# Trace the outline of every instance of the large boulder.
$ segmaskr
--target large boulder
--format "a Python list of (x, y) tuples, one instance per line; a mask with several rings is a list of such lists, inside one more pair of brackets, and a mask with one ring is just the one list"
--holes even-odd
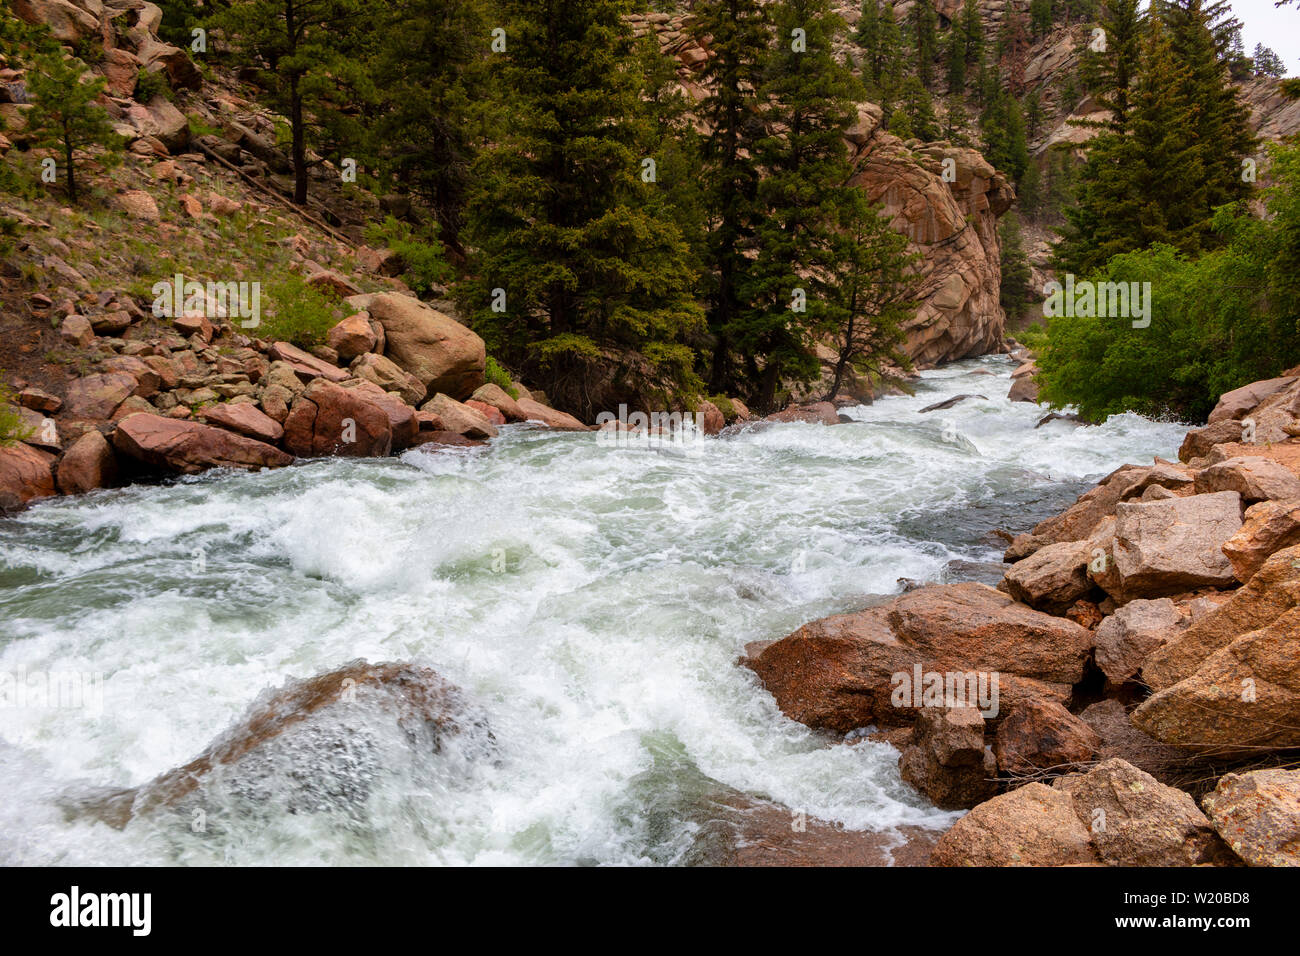
[(838, 412), (833, 404), (829, 402), (818, 402), (810, 404), (791, 406), (779, 412), (765, 416), (764, 421), (782, 423), (799, 422), (808, 424), (839, 425)]
[(379, 405), (355, 389), (348, 389), (323, 379), (315, 379), (296, 399), (284, 423), (284, 447), (296, 455), (303, 457), (334, 455), (346, 457), (386, 457), (392, 449), (392, 426), (387, 412)]
[(1157, 650), (1143, 663), (1143, 679), (1156, 690), (1167, 688), (1190, 676), (1213, 654), (1241, 636), (1267, 626), (1287, 611), (1300, 605), (1300, 545), (1280, 550), (1269, 557), (1247, 584), (1238, 590), (1216, 610), (1194, 622), (1180, 639)]
[(1222, 549), (1232, 566), (1236, 578), (1244, 584), (1250, 581), (1271, 555), (1277, 551), (1300, 543), (1300, 497), (1284, 501), (1265, 501), (1254, 505), (1247, 510), (1242, 528), (1222, 545)]
[(963, 817), (939, 839), (931, 856), (931, 864), (938, 866), (1058, 866), (1076, 864), (1094, 864), (1099, 861), (1087, 828), (1080, 820), (1071, 795), (1040, 783), (1031, 783), (978, 805)]
[(1091, 550), (1087, 541), (1075, 541), (1046, 545), (1027, 557), (1017, 562), (1008, 570), (1000, 587), (1014, 598), (1034, 608), (1056, 614), (1062, 614), (1093, 587), (1086, 572)]
[(1079, 541), (1090, 537), (1101, 521), (1114, 515), (1117, 504), (1141, 477), (1149, 473), (1150, 469), (1132, 465), (1124, 465), (1104, 478), (1098, 485), (1081, 495), (1073, 505), (1064, 512), (1046, 519), (1034, 527), (1030, 533), (1018, 536), (1008, 550), (1005, 560), (1016, 561), (1033, 554), (1036, 550), (1049, 544)]
[(309, 382), (319, 378), (328, 382), (341, 383), (351, 377), (348, 372), (287, 342), (274, 342), (269, 349), (270, 355), (276, 362), (284, 362), (302, 382)]
[(1189, 462), (1207, 457), (1214, 447), (1221, 444), (1239, 442), (1243, 433), (1243, 426), (1238, 420), (1224, 419), (1202, 428), (1189, 430), (1185, 436), (1178, 453), (1179, 460)]
[(1298, 380), (1295, 376), (1285, 376), (1251, 383), (1223, 394), (1209, 416), (1207, 422), (1212, 425), (1221, 421), (1241, 420), (1264, 401), (1288, 388)]
[(268, 443), (278, 442), (283, 435), (282, 425), (249, 403), (221, 403), (202, 408), (202, 416), (210, 423), (237, 433)]
[(993, 748), (999, 770), (1013, 774), (1030, 774), (1042, 770), (1079, 765), (1091, 760), (1101, 747), (1101, 739), (1093, 729), (1054, 700), (1027, 700), (1018, 703), (999, 724)]
[(65, 414), (69, 419), (107, 420), (117, 407), (136, 391), (138, 384), (134, 376), (125, 372), (111, 372), (84, 376), (68, 384)]
[(409, 772), (421, 762), (441, 759), (453, 737), (461, 736), (463, 755), (490, 754), (493, 744), (485, 719), (471, 708), (460, 691), (429, 668), (406, 663), (371, 663), (361, 660), (303, 680), (289, 679), (279, 688), (263, 690), (236, 723), (224, 729), (195, 759), (161, 774), (137, 788), (88, 794), (71, 802), (70, 811), (121, 828), (135, 818), (163, 809), (252, 801), (251, 805), (276, 803), (291, 814), (331, 811), (359, 820), (361, 807), (375, 794), (376, 782), (388, 772)]
[(91, 429), (77, 439), (59, 461), (57, 467), (57, 485), (62, 494), (79, 494), (112, 485), (117, 478), (117, 461), (110, 443), (99, 431)]
[(1244, 503), (1251, 504), (1268, 500), (1282, 500), (1300, 497), (1300, 479), (1282, 464), (1264, 457), (1238, 457), (1210, 465), (1198, 473), (1195, 479), (1195, 491), (1199, 495), (1225, 491), (1236, 491)]
[(0, 514), (18, 510), (33, 500), (54, 495), (56, 491), (52, 467), (55, 459), (53, 455), (21, 443), (0, 446)]
[(1117, 609), (1115, 613), (1105, 618), (1095, 631), (1095, 658), (1098, 666), (1110, 681), (1119, 684), (1134, 678), (1141, 670), (1144, 662), (1154, 651), (1179, 637), (1189, 623), (1173, 601), (1168, 598), (1134, 600)]
[(473, 439), (488, 439), (496, 437), (498, 433), (496, 427), (480, 412), (441, 393), (434, 396), (420, 410), (437, 415), (443, 426), (443, 429)]
[(383, 409), (388, 416), (392, 432), (392, 451), (397, 452), (416, 444), (419, 428), (419, 422), (416, 410), (406, 403), (396, 394), (388, 392), (371, 382), (363, 380), (354, 380), (344, 386), (355, 390)]
[(475, 333), (445, 314), (410, 296), (393, 293), (377, 293), (350, 297), (346, 301), (358, 311), (364, 311), (381, 324), (385, 333), (387, 357), (420, 380), (429, 392), (442, 392), (460, 401), (468, 397), (485, 382), (486, 352), (483, 340)]
[(504, 389), (493, 383), (487, 383), (475, 390), (471, 398), (474, 400), (496, 408), (508, 422), (517, 422), (527, 420), (527, 415), (519, 405), (516, 399), (511, 397)]
[(561, 430), (576, 431), (587, 431), (592, 429), (572, 415), (553, 409), (546, 405), (527, 397), (521, 397), (516, 402), (516, 406), (520, 413), (524, 416), (523, 420), (539, 422), (550, 428)]
[(1190, 676), (1148, 698), (1133, 714), (1133, 721), (1144, 731), (1165, 742), (1201, 751), (1252, 754), (1265, 749), (1300, 748), (1300, 641), (1300, 607), (1289, 610), (1264, 627), (1244, 634), (1208, 657)]
[(117, 451), (155, 467), (183, 474), (195, 474), (214, 467), (227, 467), (245, 470), (279, 467), (292, 463), (293, 457), (270, 445), (217, 427), (144, 413), (138, 413), (122, 418), (113, 434), (113, 444)]
[(374, 350), (378, 340), (366, 313), (360, 312), (342, 320), (329, 331), (327, 338), (327, 345), (335, 350), (341, 360), (349, 361)]
[[(1071, 621), (1035, 611), (986, 586), (970, 583), (922, 588), (883, 606), (812, 622), (756, 651), (747, 661), (788, 717), (811, 726), (843, 733), (872, 723), (907, 724), (927, 707), (969, 704), (983, 688), (986, 700), (997, 690), (987, 717), (1026, 698), (1067, 699), (1072, 684), (1081, 678), (1090, 647), (1090, 632)], [(929, 699), (936, 675), (943, 686)], [(951, 700), (950, 690), (964, 696), (964, 700)]]
[(1107, 759), (1086, 773), (1066, 775), (1054, 781), (1053, 788), (1070, 796), (1077, 817), (1090, 833), (1094, 847), (1103, 864), (1119, 866), (1187, 866), (1230, 863), (1231, 857), (1213, 827), (1188, 793), (1161, 783), (1151, 775), (1120, 759)]
[(1300, 770), (1277, 769), (1255, 770), (1244, 774), (1228, 774), (1221, 778), (1214, 792), (1205, 797), (1202, 803), (1212, 825), (1235, 854), (1250, 866), (1300, 866)]
[(405, 371), (386, 357), (372, 353), (364, 353), (352, 363), (350, 370), (354, 376), (373, 383), (385, 391), (397, 393), (406, 404), (417, 407), (427, 396), (427, 392), (421, 381), (415, 376)]
[(1106, 570), (1114, 576), (1095, 579), (1118, 601), (1171, 595), (1205, 587), (1232, 587), (1236, 582), (1232, 567), (1221, 547), (1242, 525), (1241, 498), (1235, 490), (1145, 502), (1118, 502), (1114, 538)]
[(99, 19), (67, 0), (13, 0), (11, 7), (14, 14), (29, 24), (48, 26), (53, 38), (70, 45), (95, 34), (99, 31)]

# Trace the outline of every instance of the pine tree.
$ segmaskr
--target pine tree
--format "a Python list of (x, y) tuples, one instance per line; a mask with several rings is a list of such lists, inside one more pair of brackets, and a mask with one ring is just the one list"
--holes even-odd
[(1036, 39), (1040, 39), (1050, 31), (1053, 23), (1053, 9), (1052, 0), (1030, 0), (1029, 11), (1032, 35)]
[(965, 0), (962, 12), (960, 29), (963, 35), (967, 70), (978, 69), (984, 57), (984, 35), (982, 18), (977, 0)]
[(268, 105), (289, 119), (295, 204), (306, 203), (310, 169), (316, 164), (308, 160), (309, 147), (360, 141), (363, 135), (354, 107), (370, 83), (357, 55), (357, 33), (365, 28), (373, 11), (360, 0), (236, 0), (214, 17), (214, 24), (222, 30), (239, 63), (270, 74), (262, 85)]
[(470, 182), (470, 172), (481, 137), (481, 113), (475, 106), (487, 96), (488, 25), (478, 0), (395, 0), (376, 12), (382, 18), (379, 47), (371, 67), (380, 101), (370, 143), (383, 172), (430, 205), (438, 221), (441, 239), (457, 251)]
[(855, 41), (863, 52), (862, 63), (862, 75), (869, 96), (884, 104), (897, 97), (901, 82), (903, 63), (902, 38), (892, 5), (882, 0), (864, 0), (862, 11), (854, 36)]
[(1256, 76), (1281, 77), (1285, 74), (1285, 66), (1283, 61), (1272, 49), (1257, 43), (1252, 57), (1253, 71)]
[[(1199, 167), (1205, 177), (1203, 205), (1196, 218), (1207, 224), (1216, 207), (1247, 197), (1252, 187), (1241, 178), (1241, 160), (1255, 149), (1256, 140), (1249, 126), (1249, 112), (1229, 78), (1225, 60), (1232, 35), (1239, 26), (1225, 0), (1161, 0), (1157, 13), (1167, 29), (1173, 58), (1186, 72), (1186, 81), (1178, 85), (1179, 104), (1191, 119), (1182, 133), (1195, 149)], [(1210, 237), (1207, 225), (1200, 227), (1204, 238)]]
[(1102, 9), (1101, 27), (1106, 39), (1106, 49), (1101, 52), (1089, 50), (1087, 56), (1087, 87), (1095, 93), (1099, 104), (1111, 112), (1110, 127), (1117, 132), (1124, 132), (1128, 127), (1129, 94), (1138, 70), (1143, 18), (1139, 0), (1105, 0)]
[(931, 141), (939, 138), (939, 127), (930, 94), (916, 77), (909, 77), (904, 81), (897, 113), (903, 113), (908, 118), (908, 127), (915, 137), (924, 141)]
[(701, 317), (691, 295), (690, 249), (675, 222), (661, 214), (642, 133), (648, 92), (637, 68), (633, 37), (622, 16), (628, 8), (621, 0), (558, 0), (545, 11), (529, 0), (503, 2), (507, 46), (495, 68), (511, 117), (477, 161), (465, 232), (473, 253), (470, 278), (456, 290), (474, 324), (497, 355), (542, 385), (551, 397), (587, 417), (610, 392), (595, 390), (593, 383), (613, 376), (619, 397), (658, 393), (660, 401), (698, 389), (688, 339), (697, 333)]
[(769, 46), (767, 10), (759, 0), (706, 0), (695, 7), (692, 32), (699, 41), (708, 37), (710, 56), (702, 72), (708, 93), (698, 111), (712, 133), (703, 144), (703, 204), (711, 227), (705, 241), (705, 290), (709, 331), (714, 341), (707, 380), (710, 393), (724, 393), (733, 383), (733, 347), (731, 339), (737, 323), (743, 321), (745, 306), (740, 293), (750, 270), (755, 230), (760, 220), (757, 202), (759, 171), (753, 156), (757, 140), (764, 135), (758, 91), (763, 77)]
[[(817, 276), (832, 263), (839, 206), (861, 191), (845, 185), (851, 173), (844, 132), (857, 117), (856, 102), (863, 96), (858, 81), (834, 54), (833, 43), (845, 26), (826, 0), (781, 0), (771, 8), (776, 43), (765, 72), (760, 98), (766, 105), (765, 125), (770, 132), (756, 144), (756, 157), (765, 174), (757, 191), (763, 218), (756, 231), (757, 252), (742, 293), (749, 307), (742, 322), (733, 323), (728, 338), (744, 356), (753, 382), (751, 396), (760, 409), (770, 409), (782, 379), (809, 380), (820, 369), (813, 348), (819, 328), (824, 327), (828, 296)], [(798, 300), (795, 289), (803, 289), (804, 297)]]
[(947, 68), (946, 73), (947, 77), (948, 91), (955, 94), (963, 94), (966, 86), (966, 39), (964, 31), (958, 26), (954, 26), (949, 33), (946, 57)]
[(834, 400), (849, 369), (874, 376), (877, 381), (888, 381), (890, 368), (911, 369), (910, 361), (902, 347), (905, 340), (904, 324), (915, 316), (917, 305), (915, 267), (919, 257), (907, 252), (907, 238), (892, 229), (879, 206), (871, 204), (863, 191), (854, 189), (841, 201), (838, 231), (824, 287), (828, 294), (825, 326), (837, 355), (830, 388), (822, 400)]
[(981, 123), (985, 143), (984, 156), (996, 168), (1008, 174), (1013, 181), (1019, 181), (1029, 164), (1029, 158), (1024, 123), (1020, 107), (1016, 100), (1007, 93), (998, 91), (984, 112)]
[(916, 75), (928, 90), (933, 84), (933, 65), (938, 52), (937, 29), (937, 16), (930, 0), (916, 0), (908, 14), (916, 52)]
[(1016, 318), (1021, 314), (1030, 298), (1030, 266), (1023, 247), (1021, 224), (1016, 213), (1012, 211), (1006, 214), (999, 223), (998, 228), (1001, 249), (1000, 254), (1001, 283), (999, 296), (1000, 304), (1010, 318)]
[(86, 65), (78, 59), (54, 52), (37, 54), (33, 59), (34, 69), (28, 73), (27, 81), (33, 107), (28, 116), (28, 130), (34, 134), (37, 147), (54, 148), (61, 153), (69, 201), (75, 205), (79, 198), (76, 170), (76, 155), (92, 147), (100, 147), (111, 157), (123, 147), (121, 137), (115, 134), (105, 109), (96, 102), (108, 82), (102, 77), (88, 78)]

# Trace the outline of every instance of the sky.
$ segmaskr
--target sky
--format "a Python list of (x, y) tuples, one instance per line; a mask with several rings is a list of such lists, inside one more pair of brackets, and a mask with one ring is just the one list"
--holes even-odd
[(1243, 23), (1243, 38), (1247, 55), (1252, 54), (1256, 43), (1262, 43), (1276, 52), (1284, 61), (1287, 76), (1300, 76), (1300, 4), (1294, 3), (1282, 8), (1274, 8), (1274, 0), (1229, 0), (1236, 17)]

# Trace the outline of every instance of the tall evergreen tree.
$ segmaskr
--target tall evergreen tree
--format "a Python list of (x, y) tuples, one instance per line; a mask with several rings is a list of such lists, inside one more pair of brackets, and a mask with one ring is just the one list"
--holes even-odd
[(690, 251), (676, 224), (659, 211), (639, 119), (648, 102), (622, 0), (556, 0), (544, 7), (530, 0), (505, 0), (507, 46), (497, 67), (500, 89), (510, 106), (510, 121), (478, 159), (466, 231), (473, 255), (470, 278), (457, 292), (477, 328), (495, 352), (542, 384), (550, 396), (588, 417), (597, 411), (592, 384), (612, 368), (618, 395), (660, 394), (659, 400), (696, 389), (688, 338), (697, 331), (700, 316), (691, 296)]
[(907, 117), (907, 127), (915, 137), (924, 141), (931, 141), (939, 138), (940, 131), (931, 96), (917, 77), (908, 77), (903, 83), (900, 101), (896, 113), (901, 113)]
[(998, 91), (984, 112), (981, 123), (985, 145), (984, 156), (996, 168), (1007, 173), (1013, 181), (1019, 181), (1029, 164), (1029, 158), (1023, 117), (1018, 102), (1006, 92)]
[(713, 340), (707, 383), (712, 393), (725, 392), (733, 382), (733, 335), (746, 310), (740, 291), (751, 268), (755, 229), (759, 220), (757, 201), (759, 173), (754, 154), (757, 141), (764, 135), (759, 95), (769, 47), (768, 12), (760, 0), (705, 0), (694, 8), (693, 34), (701, 40), (708, 36), (709, 58), (702, 71), (709, 92), (699, 107), (700, 116), (712, 131), (703, 148), (704, 207), (711, 227), (705, 242), (704, 292), (707, 303), (708, 328)]
[(931, 0), (916, 0), (908, 14), (909, 22), (916, 52), (916, 75), (927, 89), (931, 88), (934, 80), (933, 65), (938, 53), (937, 26), (937, 17)]
[(744, 357), (753, 381), (750, 393), (759, 409), (770, 409), (782, 379), (809, 380), (819, 369), (813, 347), (827, 311), (827, 295), (818, 277), (832, 262), (840, 207), (856, 189), (845, 185), (851, 173), (844, 132), (857, 117), (856, 102), (863, 97), (859, 83), (835, 55), (833, 45), (845, 24), (831, 9), (830, 0), (781, 0), (771, 8), (776, 43), (764, 76), (760, 97), (766, 105), (765, 127), (770, 132), (756, 144), (756, 157), (765, 174), (757, 189), (762, 218), (756, 233), (757, 253), (743, 291), (748, 307), (742, 322), (733, 323), (728, 338)]
[(337, 145), (343, 137), (355, 143), (363, 137), (353, 106), (358, 98), (354, 90), (367, 88), (369, 79), (357, 54), (357, 32), (365, 29), (373, 12), (359, 0), (234, 0), (213, 18), (240, 62), (269, 74), (261, 84), (267, 104), (290, 121), (290, 150), (294, 181), (294, 203), (306, 203), (311, 166), (307, 153), (311, 146)]
[(375, 12), (382, 20), (378, 50), (371, 67), (380, 99), (372, 141), (380, 167), (402, 187), (424, 200), (435, 212), (442, 240), (457, 250), (477, 144), (482, 141), (480, 112), (474, 105), (487, 97), (488, 24), (479, 0), (394, 0)]

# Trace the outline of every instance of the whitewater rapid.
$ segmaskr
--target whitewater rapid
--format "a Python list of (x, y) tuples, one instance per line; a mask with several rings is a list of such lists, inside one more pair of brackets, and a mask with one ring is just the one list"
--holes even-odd
[[(1001, 544), (991, 529), (1021, 531), (1067, 505), (1088, 484), (1122, 464), (1173, 456), (1186, 427), (1124, 415), (1089, 429), (1059, 421), (1034, 429), (1045, 408), (1006, 401), (1012, 361), (991, 356), (923, 374), (917, 393), (847, 410), (851, 425), (774, 425), (704, 442), (688, 457), (599, 444), (594, 436), (507, 426), (489, 448), (406, 454), (390, 460), (326, 460), (259, 474), (224, 473), (49, 501), (0, 524), (0, 672), (77, 671), (102, 675), (103, 710), (0, 707), (0, 864), (670, 864), (687, 860), (697, 826), (689, 807), (703, 778), (859, 830), (946, 826), (955, 816), (932, 808), (898, 778), (896, 750), (869, 740), (849, 747), (786, 719), (738, 659), (749, 641), (778, 638), (808, 621), (900, 591), (900, 581), (996, 580)], [(460, 687), (491, 728), (492, 746), (471, 740), (416, 768), (392, 768), (361, 806), (346, 813), (246, 813), (234, 802), (213, 811), (220, 824), (200, 831), (166, 815), (138, 818), (122, 830), (62, 811), (65, 796), (91, 786), (133, 787), (195, 756), (264, 690), (359, 659), (419, 661)], [(918, 409), (962, 392), (987, 395), (923, 416)]]

